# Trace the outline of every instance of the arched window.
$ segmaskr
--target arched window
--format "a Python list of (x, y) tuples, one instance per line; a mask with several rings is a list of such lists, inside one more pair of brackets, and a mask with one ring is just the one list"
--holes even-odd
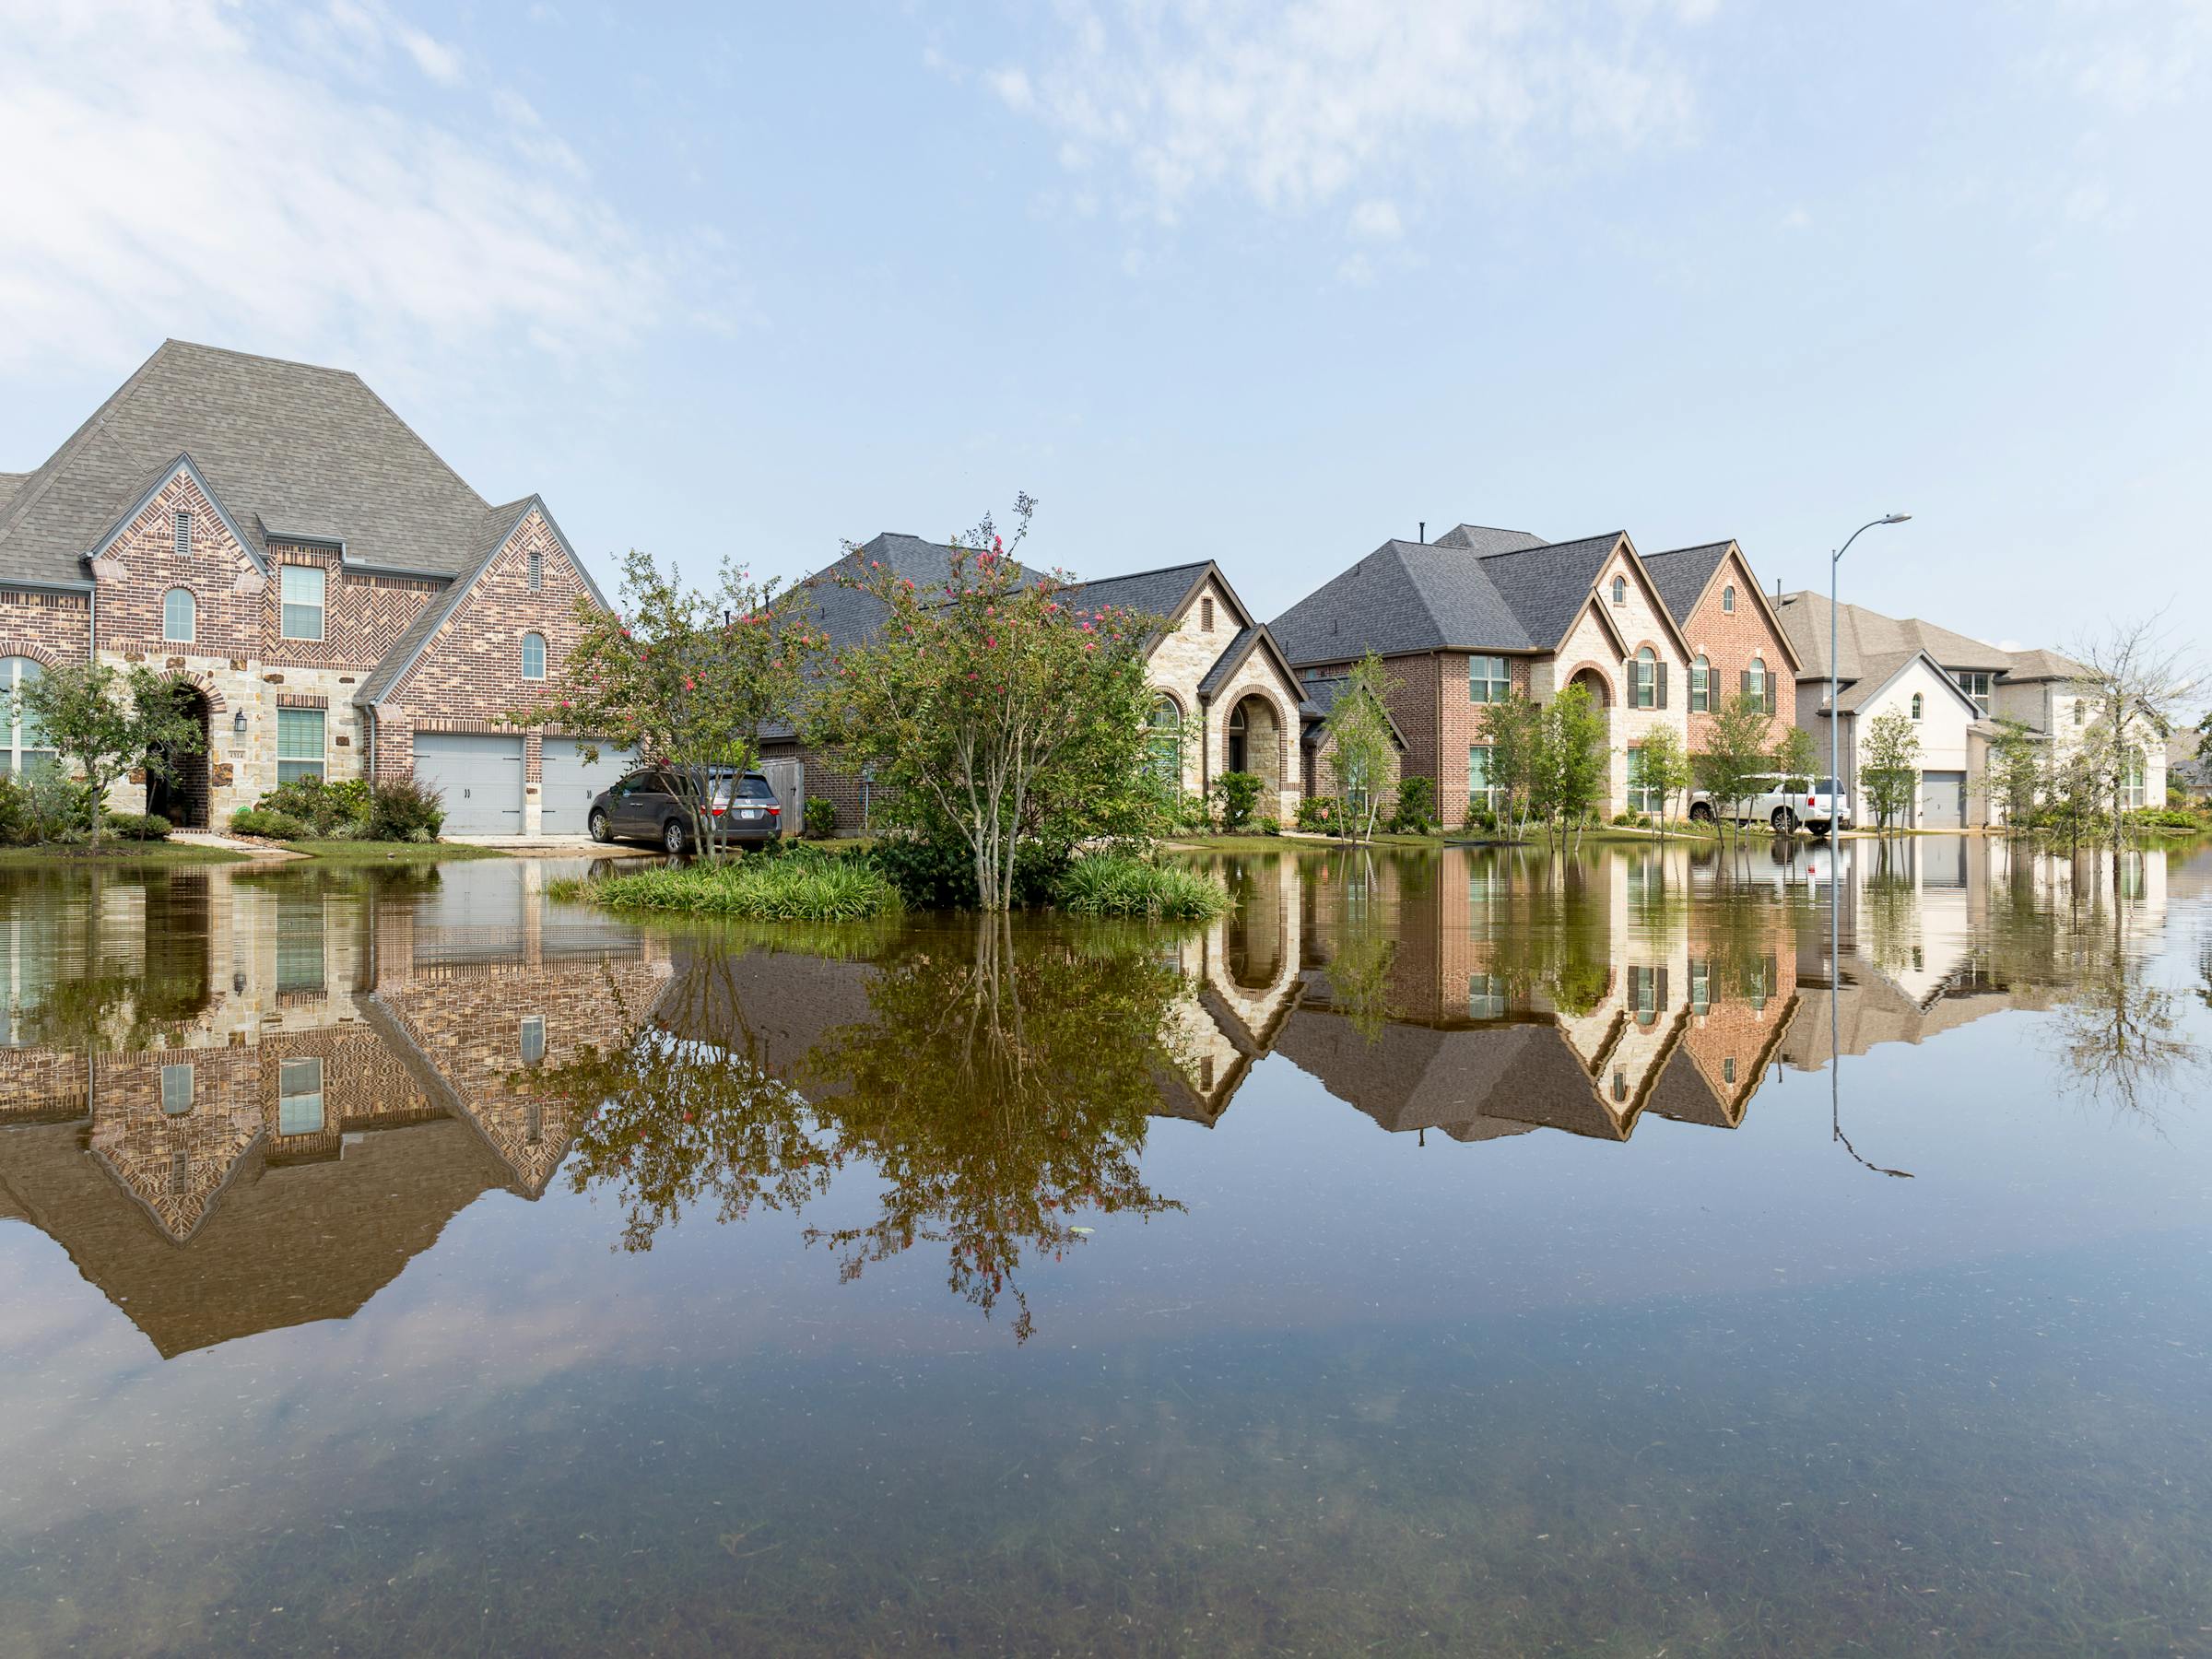
[(1154, 771), (1164, 784), (1180, 786), (1182, 768), (1182, 716), (1181, 708), (1173, 697), (1163, 693), (1157, 698), (1147, 716), (1147, 747)]
[(1708, 657), (1701, 653), (1693, 659), (1690, 668), (1690, 712), (1711, 712), (1711, 666)]
[(0, 740), (6, 744), (0, 750), (0, 770), (19, 779), (41, 768), (53, 766), (55, 757), (34, 714), (21, 703), (20, 693), (42, 676), (42, 666), (34, 659), (23, 657), (0, 658)]
[(1618, 606), (1625, 605), (1627, 594), (1627, 584), (1625, 576), (1617, 574), (1612, 582), (1612, 604)]
[(1724, 613), (1734, 614), (1736, 608), (1736, 589), (1731, 584), (1724, 587), (1722, 599)]
[(1772, 712), (1771, 680), (1761, 655), (1755, 653), (1745, 673), (1744, 693), (1769, 712)]
[(1640, 709), (1655, 709), (1657, 702), (1657, 661), (1653, 649), (1646, 645), (1639, 650), (1634, 660), (1630, 688), (1631, 706)]
[(1915, 692), (1911, 700), (1911, 718), (1917, 722), (1923, 720), (1924, 710), (1924, 699), (1923, 694)]
[(165, 594), (163, 601), (163, 640), (169, 642), (193, 643), (195, 639), (196, 602), (192, 591), (184, 588), (172, 588)]
[(546, 642), (543, 636), (535, 632), (524, 633), (522, 647), (522, 675), (525, 680), (543, 680), (546, 676)]

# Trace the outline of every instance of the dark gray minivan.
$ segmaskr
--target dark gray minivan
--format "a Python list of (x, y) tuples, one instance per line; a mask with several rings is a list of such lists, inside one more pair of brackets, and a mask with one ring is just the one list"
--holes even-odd
[[(684, 787), (687, 774), (674, 768), (646, 768), (627, 775), (593, 800), (587, 821), (591, 838), (601, 842), (627, 841), (650, 842), (677, 855), (692, 850), (695, 840), (694, 818)], [(761, 773), (714, 768), (712, 771), (689, 774), (711, 785), (709, 814), (713, 839), (724, 843), (765, 843), (781, 839), (781, 806), (771, 782)]]

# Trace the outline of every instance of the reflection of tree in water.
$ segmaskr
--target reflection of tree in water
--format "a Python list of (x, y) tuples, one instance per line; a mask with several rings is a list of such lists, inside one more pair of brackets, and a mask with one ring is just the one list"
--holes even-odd
[(1173, 1063), (1169, 1013), (1187, 987), (1179, 966), (1159, 958), (1144, 930), (1049, 931), (982, 916), (964, 949), (928, 938), (882, 964), (868, 991), (873, 1018), (831, 1031), (806, 1060), (842, 1155), (866, 1157), (888, 1184), (875, 1221), (809, 1234), (839, 1253), (844, 1279), (926, 1239), (949, 1246), (949, 1287), (989, 1313), (1003, 1293), (1014, 1296), (1018, 1340), (1033, 1329), (1025, 1295), (1013, 1278), (1026, 1253), (1060, 1255), (1083, 1241), (1072, 1220), (1078, 1210), (1149, 1215), (1182, 1206), (1148, 1190), (1138, 1165), (1150, 1114), (1160, 1100), (1155, 1067)]
[[(208, 957), (210, 901), (208, 877), (201, 870), (140, 875), (117, 883), (97, 871), (65, 900), (67, 920), (53, 935), (50, 980), (26, 1001), (16, 1025), (17, 1041), (29, 1046), (61, 1049), (92, 1046), (127, 1052), (158, 1048), (210, 1007), (214, 998)], [(118, 935), (103, 912), (110, 890), (138, 888), (143, 916), (135, 935)]]
[[(2121, 888), (2125, 865), (2112, 866), (2112, 887), (2108, 892), (2106, 856), (2099, 854), (2075, 863), (2071, 982), (2057, 1006), (2053, 1047), (2076, 1092), (2110, 1108), (2116, 1115), (2138, 1116), (2157, 1126), (2160, 1109), (2186, 1074), (2201, 1069), (2206, 1056), (2200, 1046), (2182, 1034), (2182, 1004), (2176, 993), (2150, 982), (2147, 957), (2128, 925), (2132, 896)], [(2086, 904), (2079, 897), (2086, 877), (2090, 891)]]
[[(1329, 871), (1336, 880), (1339, 898), (1336, 925), (1329, 941), (1327, 970), (1331, 1006), (1345, 1017), (1370, 1045), (1378, 1041), (1394, 1010), (1390, 974), (1399, 947), (1396, 934), (1385, 922), (1378, 864), (1371, 852), (1349, 850), (1329, 863)], [(1409, 861), (1399, 861), (1400, 874), (1409, 867)]]
[(878, 1216), (867, 1224), (808, 1231), (839, 1256), (842, 1279), (926, 1241), (948, 1247), (950, 1288), (988, 1313), (1010, 1294), (1018, 1340), (1033, 1329), (1018, 1269), (1048, 1250), (1056, 1258), (1083, 1241), (1081, 1212), (1153, 1214), (1182, 1207), (1149, 1192), (1138, 1168), (1149, 1116), (1159, 1101), (1155, 1067), (1176, 1063), (1169, 1013), (1188, 987), (1178, 965), (1159, 953), (1157, 930), (1050, 930), (982, 917), (974, 931), (910, 935), (875, 966), (868, 986), (871, 1018), (828, 1032), (797, 1068), (816, 1104), (770, 1071), (763, 1045), (743, 1022), (741, 969), (762, 972), (761, 958), (704, 957), (621, 1044), (542, 1077), (542, 1088), (605, 1103), (581, 1133), (570, 1180), (579, 1193), (611, 1185), (626, 1211), (625, 1246), (641, 1251), (688, 1209), (712, 1202), (722, 1221), (743, 1219), (756, 1206), (795, 1213), (827, 1190), (834, 1171), (860, 1159), (884, 1182)]
[(1864, 887), (1866, 952), (1877, 967), (1888, 972), (1900, 971), (1911, 963), (1912, 948), (1919, 939), (1920, 894), (1912, 875), (1912, 847), (1896, 840), (1883, 840), (1876, 843), (1873, 866)]

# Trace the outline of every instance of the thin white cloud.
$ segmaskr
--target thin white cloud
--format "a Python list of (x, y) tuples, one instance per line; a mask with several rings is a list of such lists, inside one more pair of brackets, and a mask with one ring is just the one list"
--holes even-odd
[[(0, 367), (41, 358), (108, 366), (134, 360), (165, 335), (187, 335), (283, 354), (380, 349), (428, 357), (524, 341), (560, 353), (623, 340), (673, 307), (665, 266), (586, 182), (575, 154), (546, 130), (525, 100), (488, 85), (457, 100), (441, 90), (466, 73), (461, 53), (376, 6), (342, 0), (317, 14), (280, 13), (218, 0), (78, 0), (60, 8), (31, 0), (0, 1), (0, 154), (8, 158), (8, 233), (0, 240)], [(189, 95), (116, 98), (155, 62), (160, 85)]]
[(1780, 221), (1782, 228), (1788, 230), (1800, 231), (1810, 228), (1812, 217), (1808, 210), (1801, 206), (1792, 207), (1783, 214)]
[(1003, 99), (1053, 131), (1070, 165), (1111, 158), (1125, 169), (1129, 194), (1165, 219), (1205, 193), (1241, 192), (1268, 208), (1299, 211), (1352, 192), (1368, 194), (1433, 162), (1438, 145), (1469, 147), (1509, 163), (1597, 159), (1684, 135), (1695, 106), (1688, 76), (1667, 50), (1671, 33), (1695, 25), (1713, 8), (1699, 0), (1654, 11), (1644, 0), (1060, 0), (1054, 30), (1031, 61), (1007, 66), (995, 80)]
[(1403, 224), (1396, 205), (1388, 199), (1373, 198), (1357, 204), (1350, 218), (1350, 229), (1356, 236), (1373, 241), (1395, 241), (1403, 235)]

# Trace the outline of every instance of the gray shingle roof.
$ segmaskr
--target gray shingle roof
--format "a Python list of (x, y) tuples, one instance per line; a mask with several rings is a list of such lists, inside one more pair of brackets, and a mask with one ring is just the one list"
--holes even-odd
[(1547, 538), (1524, 531), (1463, 524), (1436, 537), (1434, 545), (1467, 549), (1481, 555), (1522, 550), (1547, 545)]
[[(1917, 618), (1897, 619), (1857, 605), (1841, 605), (1836, 620), (1839, 678), (1856, 678), (1865, 674), (1869, 661), (1924, 650), (1946, 670), (1966, 669), (2003, 674), (2012, 666), (2015, 653)], [(1829, 674), (1830, 605), (1827, 595), (1807, 589), (1782, 596), (1776, 606), (1781, 621), (1801, 661), (1800, 677), (1826, 678)]]
[(0, 517), (5, 517), (9, 503), (23, 483), (29, 477), (30, 474), (0, 472)]
[(1643, 561), (1670, 614), (1679, 627), (1687, 627), (1693, 607), (1733, 543), (1724, 541), (1645, 555)]
[(1198, 684), (1197, 690), (1201, 700), (1209, 700), (1213, 694), (1242, 663), (1264, 636), (1265, 630), (1257, 626), (1248, 626), (1238, 631)]
[(1372, 651), (1384, 655), (1444, 649), (1513, 651), (1549, 650), (1564, 636), (1622, 532), (1487, 554), (1439, 544), (1390, 541), (1275, 619), (1269, 626), (1292, 664), (1340, 661)]
[[(1301, 742), (1310, 747), (1318, 747), (1325, 734), (1325, 723), (1333, 713), (1349, 683), (1349, 676), (1336, 676), (1324, 678), (1311, 678), (1300, 682), (1302, 697), (1299, 711), (1301, 723)], [(1402, 749), (1406, 747), (1404, 734), (1386, 706), (1383, 712), (1397, 746)]]
[(0, 497), (0, 580), (80, 583), (86, 578), (80, 559), (160, 470), (188, 453), (258, 554), (265, 551), (266, 524), (343, 537), (347, 560), (450, 576), (467, 568), (487, 503), (353, 373), (173, 341), (165, 342), (41, 466)]
[(1074, 596), (1078, 603), (1100, 607), (1113, 606), (1140, 616), (1171, 617), (1198, 582), (1211, 561), (1202, 560), (1156, 570), (1097, 579), (1080, 583)]

